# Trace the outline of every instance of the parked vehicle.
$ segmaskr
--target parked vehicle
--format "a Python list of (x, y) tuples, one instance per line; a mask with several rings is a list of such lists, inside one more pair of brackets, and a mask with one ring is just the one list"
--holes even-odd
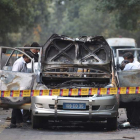
[[(84, 89), (117, 87), (117, 80), (115, 76), (114, 64), (112, 52), (106, 41), (102, 36), (92, 37), (82, 37), (74, 39), (66, 36), (61, 36), (54, 34), (48, 40), (43, 47), (43, 51), (40, 47), (40, 52), (39, 61), (36, 69), (34, 69), (34, 60), (32, 59), (30, 68), (31, 73), (14, 72), (11, 71), (12, 63), (9, 63), (12, 56), (12, 53), (4, 65), (0, 65), (0, 90), (14, 90), (37, 89), (55, 89), (56, 93), (61, 89)], [(117, 128), (117, 120), (119, 103), (119, 99), (118, 95), (96, 95), (98, 94), (86, 96), (84, 95), (70, 97), (68, 96), (40, 96), (32, 97), (30, 102), (30, 97), (1, 97), (0, 103), (1, 107), (14, 107), (27, 109), (32, 108), (32, 124), (33, 128), (38, 128), (43, 122), (44, 118), (49, 119), (65, 120), (63, 119), (72, 120), (84, 120), (88, 121), (103, 120), (107, 120), (107, 128), (113, 130)], [(20, 50), (24, 48), (6, 48), (8, 49), (12, 49), (14, 54), (15, 51), (28, 55), (24, 52)], [(0, 53), (2, 50), (4, 48), (0, 48)], [(15, 60), (18, 58), (16, 56)], [(83, 70), (80, 72), (81, 68)], [(0, 56), (2, 56), (1, 52)]]
[[(72, 89), (83, 88), (81, 89), (89, 88), (116, 87), (116, 80), (114, 76), (114, 63), (112, 60), (112, 52), (106, 41), (102, 36), (92, 37), (84, 37), (73, 39), (66, 36), (53, 35), (45, 44), (43, 47), (42, 62), (42, 80), (49, 89), (56, 89), (56, 92), (58, 92), (58, 89)], [(72, 119), (73, 121), (77, 119), (96, 120), (107, 120), (107, 125), (108, 129), (117, 129), (117, 119), (119, 102), (117, 99), (116, 95), (107, 96), (97, 95), (92, 95), (86, 96), (82, 96), (69, 97), (67, 96), (63, 97), (57, 96), (43, 96), (45, 97), (38, 96), (32, 98), (32, 122), (33, 128), (37, 127), (41, 124), (43, 119), (38, 119), (41, 121), (37, 121), (39, 116), (45, 117), (49, 119), (54, 119), (56, 118), (61, 120), (66, 119)], [(79, 72), (79, 69), (83, 69), (83, 72)], [(82, 105), (82, 108), (78, 107), (79, 105)]]
[[(114, 58), (115, 60), (115, 65), (116, 63), (116, 50), (119, 49), (125, 49), (125, 50), (121, 50), (119, 54), (119, 63), (120, 65), (123, 60), (123, 54), (129, 51), (126, 50), (127, 47), (128, 49), (131, 48), (137, 48), (137, 46), (136, 41), (132, 38), (109, 38), (105, 40), (107, 41), (107, 42), (113, 51)], [(128, 50), (133, 53), (135, 57), (135, 60), (137, 60), (137, 53), (131, 50)]]

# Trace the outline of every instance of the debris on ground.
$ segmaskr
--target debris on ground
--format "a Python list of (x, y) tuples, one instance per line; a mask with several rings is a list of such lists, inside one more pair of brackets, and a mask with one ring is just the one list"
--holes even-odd
[(135, 139), (135, 137), (133, 137), (123, 136), (123, 138), (132, 139), (136, 140)]
[(6, 120), (9, 121), (11, 120), (11, 117), (7, 117)]
[(130, 123), (129, 122), (125, 122), (121, 124), (120, 127), (121, 128), (130, 128)]

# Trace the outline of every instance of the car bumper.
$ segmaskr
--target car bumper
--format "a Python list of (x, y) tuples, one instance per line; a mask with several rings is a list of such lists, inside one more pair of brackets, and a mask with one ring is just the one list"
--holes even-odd
[[(113, 96), (91, 97), (69, 97), (51, 96), (35, 96), (37, 97), (32, 97), (32, 112), (34, 116), (39, 116), (56, 117), (54, 118), (63, 117), (73, 117), (90, 118), (103, 118), (116, 117), (118, 114), (118, 103), (116, 97), (117, 96)], [(86, 103), (86, 109), (84, 110), (69, 110), (63, 109), (63, 103)]]

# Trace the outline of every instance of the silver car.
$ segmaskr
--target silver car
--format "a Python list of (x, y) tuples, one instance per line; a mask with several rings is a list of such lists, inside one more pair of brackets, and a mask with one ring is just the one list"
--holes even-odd
[[(56, 89), (56, 93), (62, 89), (82, 89), (102, 88), (117, 87), (117, 81), (114, 72), (114, 62), (112, 52), (109, 46), (106, 41), (102, 36), (92, 37), (83, 36), (83, 37), (73, 39), (66, 36), (62, 36), (54, 34), (48, 40), (43, 47), (42, 59), (41, 62), (42, 66), (41, 81), (43, 83), (50, 89)], [(43, 118), (50, 119), (58, 119), (62, 120), (67, 118), (68, 119), (72, 119), (73, 121), (77, 119), (86, 119), (87, 121), (98, 120), (107, 120), (107, 128), (112, 130), (117, 128), (117, 119), (119, 103), (119, 97), (116, 95), (94, 95), (62, 96), (40, 96), (32, 97), (31, 101), (32, 115), (32, 122), (33, 128), (37, 128), (43, 122)]]

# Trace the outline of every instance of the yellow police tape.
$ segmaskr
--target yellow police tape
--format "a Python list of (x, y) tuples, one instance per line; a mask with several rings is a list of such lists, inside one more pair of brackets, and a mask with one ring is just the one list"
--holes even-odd
[(0, 97), (24, 97), (41, 96), (55, 96), (53, 95), (58, 96), (82, 96), (86, 95), (85, 96), (97, 94), (98, 95), (104, 95), (121, 94), (139, 94), (140, 92), (140, 87), (122, 87), (118, 88), (88, 88), (72, 89), (56, 89), (40, 90), (18, 90), (4, 91), (0, 91)]

